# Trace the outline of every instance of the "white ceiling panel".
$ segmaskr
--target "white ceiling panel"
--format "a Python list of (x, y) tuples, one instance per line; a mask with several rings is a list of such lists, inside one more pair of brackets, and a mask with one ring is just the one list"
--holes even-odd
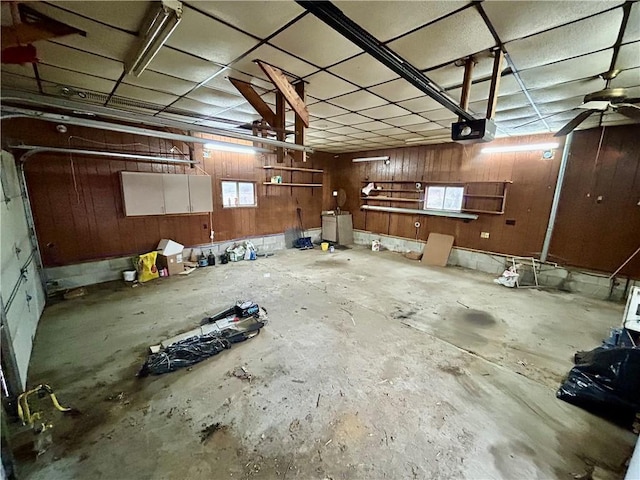
[(361, 123), (363, 124), (358, 124), (357, 127), (358, 128), (364, 131), (372, 132), (376, 132), (380, 130), (389, 128), (391, 126), (387, 124), (382, 122), (374, 121), (369, 121), (371, 122)]
[(341, 115), (332, 117), (332, 121), (340, 124), (347, 125), (357, 125), (360, 129), (360, 124), (370, 122), (370, 119), (359, 114), (355, 113), (350, 113)]
[(469, 3), (468, 1), (427, 2), (421, 1), (349, 1), (342, 0), (333, 2), (342, 10), (344, 14), (379, 40), (384, 42), (433, 21), (458, 9)]
[(560, 112), (564, 112), (572, 110), (583, 104), (584, 95), (579, 95), (573, 97), (551, 102), (543, 103), (538, 103), (537, 106), (539, 110), (543, 116)]
[(397, 102), (418, 97), (424, 96), (425, 94), (403, 78), (400, 78), (395, 80), (369, 88), (369, 90), (392, 102)]
[(137, 32), (141, 28), (147, 9), (155, 2), (139, 0), (141, 1), (56, 1), (53, 5), (82, 15), (106, 24), (133, 32)]
[(342, 108), (329, 104), (325, 102), (320, 102), (312, 105), (308, 107), (309, 113), (317, 117), (325, 118), (339, 115), (344, 114), (349, 112)]
[(534, 117), (537, 115), (535, 111), (532, 107), (519, 107), (521, 108), (508, 109), (497, 112), (495, 116), (495, 121), (500, 124), (504, 121), (508, 120), (525, 118), (528, 117)]
[(397, 78), (397, 74), (366, 53), (360, 55), (327, 69), (331, 72), (351, 82), (363, 87), (367, 87)]
[(640, 40), (640, 3), (636, 2), (631, 7), (630, 15), (628, 21), (623, 37), (623, 43), (634, 42)]
[(397, 104), (401, 106), (412, 112), (417, 113), (434, 110), (440, 108), (441, 108), (441, 104), (426, 95), (424, 96), (406, 101), (402, 101)]
[(506, 42), (527, 36), (595, 14), (622, 4), (622, 1), (583, 1), (579, 2), (567, 1), (489, 1), (483, 3), (484, 9), (502, 41)]
[(266, 80), (268, 79), (262, 70), (253, 60), (261, 60), (274, 66), (295, 77), (301, 78), (317, 71), (315, 67), (306, 62), (300, 60), (269, 45), (263, 45), (251, 52), (244, 58), (233, 64), (233, 68), (256, 77)]
[(374, 131), (358, 131), (360, 132), (350, 134), (351, 137), (359, 139), (366, 140), (374, 139), (380, 136), (378, 132)]
[(292, 1), (280, 1), (276, 0), (266, 1), (200, 1), (193, 5), (197, 8), (233, 25), (244, 31), (264, 39), (304, 12), (304, 9)]
[(237, 90), (229, 80), (229, 77), (239, 79), (251, 84), (256, 87), (258, 92), (269, 90), (275, 88), (271, 83), (260, 78), (245, 74), (232, 68), (226, 68), (205, 84), (208, 87), (234, 94), (238, 92)]
[(225, 92), (205, 87), (199, 87), (199, 88), (188, 94), (187, 98), (218, 106), (225, 108), (241, 104), (245, 101), (243, 97), (239, 95), (235, 95)]
[[(496, 111), (501, 111), (516, 108), (530, 106), (530, 103), (526, 96), (522, 93), (518, 93), (516, 94), (499, 96), (496, 107)], [(469, 105), (469, 109), (479, 115), (484, 116), (488, 105), (487, 100), (480, 100), (482, 101), (471, 102)]]
[(4, 90), (8, 88), (25, 91), (38, 92), (38, 86), (37, 82), (35, 78), (31, 78), (24, 76), (11, 73), (5, 71), (3, 65), (2, 76), (2, 81), (0, 84), (0, 89)]
[(165, 44), (205, 59), (226, 65), (257, 44), (257, 40), (226, 25), (185, 6), (182, 19)]
[(409, 114), (410, 112), (396, 105), (389, 104), (361, 111), (359, 113), (368, 117), (380, 120)]
[(77, 71), (84, 73), (114, 80), (117, 80), (123, 72), (123, 66), (122, 62), (105, 58), (103, 57), (51, 42), (39, 42), (37, 49), (38, 58), (41, 63)]
[(433, 130), (437, 130), (442, 129), (440, 125), (434, 122), (431, 122), (423, 118), (422, 121), (416, 124), (412, 125), (405, 126), (404, 128), (409, 131), (422, 134), (422, 132), (427, 132)]
[(324, 100), (351, 92), (356, 91), (358, 87), (324, 71), (321, 71), (305, 78), (305, 82), (309, 82), (305, 86), (306, 93), (312, 95), (317, 98)]
[(517, 69), (521, 70), (554, 62), (612, 47), (617, 38), (622, 18), (622, 8), (617, 9), (565, 26), (523, 39), (508, 43), (506, 47)]
[(326, 67), (361, 52), (361, 49), (356, 46), (334, 30), (311, 15), (307, 15), (274, 37), (270, 42), (288, 52), (292, 53), (309, 62), (320, 67)]
[[(501, 78), (499, 89), (499, 95), (504, 96), (522, 92), (519, 84), (513, 75), (506, 75)], [(472, 85), (471, 88), (469, 98), (471, 102), (488, 99), (491, 81), (485, 81)], [(461, 88), (455, 88), (446, 92), (457, 102), (459, 102), (462, 90)]]
[(528, 90), (539, 88), (543, 88), (561, 83), (577, 80), (598, 75), (608, 70), (610, 65), (613, 53), (613, 49), (608, 49), (603, 51), (547, 65), (526, 70), (520, 72), (520, 76)]
[(195, 83), (170, 76), (148, 70), (145, 70), (139, 78), (131, 75), (124, 76), (123, 83), (140, 87), (164, 92), (176, 95), (184, 95), (194, 87)]
[[(443, 67), (425, 72), (425, 74), (428, 78), (441, 87), (445, 88), (462, 85), (464, 76), (464, 65), (458, 66), (454, 62)], [(482, 52), (481, 54), (474, 56), (476, 62), (473, 69), (472, 79), (475, 80), (483, 78), (490, 78), (492, 74), (494, 58), (487, 52)], [(506, 62), (503, 62), (503, 72), (507, 67)]]
[(178, 99), (178, 96), (168, 94), (121, 83), (115, 91), (115, 96), (128, 98), (150, 103), (163, 107), (168, 105)]
[(323, 118), (319, 118), (312, 115), (310, 115), (310, 127), (319, 130), (325, 130), (334, 128), (338, 128), (344, 125), (327, 120)]
[(217, 116), (223, 109), (223, 108), (187, 98), (182, 98), (172, 105), (171, 109), (183, 110), (190, 111), (205, 115), (212, 116)]
[(484, 21), (476, 9), (470, 8), (437, 22), (390, 43), (389, 47), (395, 52), (420, 69), (430, 68), (445, 63), (485, 50), (495, 45), (494, 40)]
[(388, 136), (393, 135), (397, 135), (407, 133), (407, 131), (401, 128), (397, 127), (390, 127), (376, 131), (380, 135)]
[(640, 66), (640, 42), (635, 42), (620, 46), (619, 54), (617, 58), (615, 68), (623, 70), (634, 68)]
[(383, 99), (363, 90), (351, 93), (333, 99), (329, 102), (352, 111), (358, 111), (382, 105), (388, 103)]
[(625, 70), (619, 73), (617, 77), (611, 81), (611, 87), (631, 87), (640, 85), (640, 68), (633, 68), (635, 69)]
[[(136, 36), (108, 27), (97, 22), (54, 7), (50, 4), (39, 2), (31, 2), (30, 7), (39, 12), (61, 22), (87, 32), (86, 38), (78, 34), (55, 38), (55, 43), (59, 43), (117, 60), (122, 61), (126, 55), (135, 45), (137, 40)], [(37, 47), (40, 42), (35, 42)]]
[(42, 80), (61, 85), (73, 87), (78, 89), (110, 94), (116, 84), (114, 81), (58, 68), (45, 65), (40, 65), (38, 68)]
[(438, 122), (443, 120), (452, 121), (457, 121), (458, 116), (449, 110), (445, 108), (439, 108), (439, 109), (422, 113), (421, 115), (429, 120)]
[(529, 92), (535, 103), (542, 103), (555, 101), (573, 97), (576, 96), (583, 95), (603, 89), (605, 86), (605, 81), (598, 79), (593, 79), (589, 80), (582, 80), (559, 85), (543, 89), (534, 90)]
[(408, 125), (414, 125), (421, 122), (424, 122), (424, 118), (420, 116), (415, 114), (410, 114), (412, 115), (408, 115), (391, 118), (386, 119), (385, 122), (396, 127), (404, 127)]
[(2, 75), (6, 73), (11, 74), (27, 77), (31, 77), (35, 78), (35, 75), (33, 67), (31, 64), (1, 64)]
[(164, 46), (153, 59), (148, 68), (148, 69), (176, 77), (195, 82), (199, 82), (203, 81), (222, 69), (220, 67), (205, 60), (197, 58)]

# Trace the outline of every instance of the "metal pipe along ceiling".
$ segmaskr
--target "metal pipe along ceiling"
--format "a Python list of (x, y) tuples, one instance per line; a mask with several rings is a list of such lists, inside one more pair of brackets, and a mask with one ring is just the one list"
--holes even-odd
[(194, 161), (138, 154), (134, 154), (115, 152), (87, 150), (81, 149), (63, 148), (42, 146), (26, 145), (11, 145), (7, 148), (12, 149), (28, 150), (20, 156), (20, 161), (25, 162), (30, 157), (36, 154), (45, 152), (58, 153), (67, 153), (81, 155), (99, 156), (116, 158), (133, 159), (140, 161), (145, 161), (153, 163), (161, 163), (184, 164), (194, 165), (198, 163)]
[[(142, 124), (150, 126), (175, 128), (186, 131), (192, 130), (242, 140), (256, 142), (275, 147), (281, 147), (291, 150), (304, 151), (308, 153), (313, 153), (313, 148), (268, 138), (259, 137), (230, 130), (204, 126), (199, 124), (176, 121), (150, 115), (136, 113), (65, 99), (11, 90), (4, 91), (1, 100), (3, 110), (9, 113), (8, 118), (16, 118), (16, 114), (27, 109), (8, 106), (7, 103), (33, 104), (40, 108), (44, 107), (61, 109), (78, 114), (91, 115), (97, 115), (115, 120)], [(58, 115), (59, 118), (78, 118), (64, 115)], [(45, 112), (29, 110), (41, 116)], [(55, 121), (61, 122), (66, 120), (60, 119)], [(86, 116), (80, 120), (85, 121)], [(205, 143), (213, 143), (209, 141)]]

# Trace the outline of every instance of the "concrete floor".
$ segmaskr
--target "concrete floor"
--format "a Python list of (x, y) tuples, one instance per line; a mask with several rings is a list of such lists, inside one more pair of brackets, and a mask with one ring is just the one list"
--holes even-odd
[[(62, 401), (84, 412), (77, 418), (57, 417), (54, 446), (37, 460), (20, 463), (24, 478), (187, 479), (236, 478), (321, 479), (437, 478), (441, 479), (538, 478), (568, 479), (592, 463), (622, 476), (636, 436), (554, 397), (558, 383), (570, 368), (574, 351), (594, 348), (621, 319), (622, 307), (565, 293), (509, 289), (493, 284), (489, 275), (453, 268), (431, 268), (389, 252), (373, 252), (357, 247), (330, 253), (318, 250), (280, 252), (274, 257), (198, 270), (189, 276), (160, 279), (135, 289), (118, 282), (94, 287), (86, 297), (49, 306), (39, 326), (30, 371), (31, 384), (45, 380), (56, 388)], [(134, 375), (145, 359), (147, 346), (197, 325), (200, 319), (239, 299), (253, 299), (268, 309), (270, 321), (259, 336), (192, 368), (157, 377), (136, 379)], [(251, 383), (228, 374), (241, 365), (254, 375)], [(220, 429), (201, 442), (202, 428), (220, 422)]]

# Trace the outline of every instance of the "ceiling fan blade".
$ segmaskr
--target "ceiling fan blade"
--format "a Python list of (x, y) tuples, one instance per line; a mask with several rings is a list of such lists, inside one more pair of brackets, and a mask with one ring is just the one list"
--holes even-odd
[(621, 104), (616, 107), (617, 112), (624, 115), (629, 118), (635, 120), (640, 121), (640, 106), (624, 103), (626, 104)]
[(593, 113), (600, 110), (587, 110), (580, 113), (569, 122), (553, 136), (558, 137), (564, 136), (572, 131), (577, 127)]

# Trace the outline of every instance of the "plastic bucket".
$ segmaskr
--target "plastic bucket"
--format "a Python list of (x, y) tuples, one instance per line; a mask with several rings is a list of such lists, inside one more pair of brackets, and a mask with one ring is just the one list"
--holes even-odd
[(135, 269), (130, 271), (123, 271), (123, 277), (124, 281), (131, 282), (135, 281), (136, 273)]
[(327, 242), (323, 242), (322, 241), (321, 246), (322, 251), (327, 251), (329, 248), (329, 243)]

